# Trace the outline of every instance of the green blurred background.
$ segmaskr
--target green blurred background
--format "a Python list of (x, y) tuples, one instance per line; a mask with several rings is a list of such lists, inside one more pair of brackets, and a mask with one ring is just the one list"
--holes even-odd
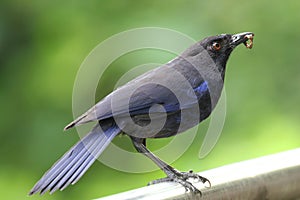
[[(1, 199), (91, 199), (143, 186), (151, 180), (162, 177), (163, 173), (159, 171), (140, 174), (134, 174), (117, 171), (97, 162), (91, 168), (77, 184), (53, 195), (27, 197), (27, 193), (44, 172), (73, 144), (79, 139), (76, 130), (62, 131), (63, 127), (72, 120), (72, 91), (77, 71), (87, 55), (96, 45), (113, 35), (132, 28), (153, 26), (173, 29), (188, 35), (197, 40), (210, 35), (251, 31), (255, 33), (254, 48), (250, 50), (240, 47), (234, 52), (229, 61), (226, 80), (227, 110), (225, 125), (219, 141), (214, 149), (205, 159), (199, 160), (198, 153), (203, 137), (200, 131), (206, 129), (207, 122), (200, 126), (199, 133), (186, 153), (172, 165), (181, 170), (188, 170), (192, 168), (196, 171), (208, 169), (239, 161), (300, 147), (299, 123), (300, 81), (299, 52), (300, 40), (300, 2), (291, 0), (277, 1), (252, 0), (243, 2), (230, 0), (224, 1), (182, 1), (178, 0), (166, 1), (94, 1), (39, 1), (1, 0), (0, 7), (0, 104), (1, 109), (0, 132), (0, 150), (1, 154), (0, 173)], [(100, 99), (112, 90), (117, 79), (132, 66), (149, 62), (158, 62), (165, 63), (175, 56), (147, 50), (115, 62), (100, 81), (106, 87), (99, 87), (96, 99)], [(149, 148), (153, 150), (169, 140), (163, 139), (158, 142), (149, 141)], [(132, 149), (130, 142), (125, 137), (116, 139), (116, 144), (123, 140), (125, 148)]]

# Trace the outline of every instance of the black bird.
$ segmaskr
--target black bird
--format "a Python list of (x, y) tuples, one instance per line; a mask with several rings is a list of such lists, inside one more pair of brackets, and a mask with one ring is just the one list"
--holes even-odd
[(191, 172), (180, 172), (164, 162), (146, 148), (146, 138), (162, 138), (172, 136), (185, 131), (198, 124), (209, 116), (217, 103), (221, 93), (223, 86), (227, 60), (235, 47), (242, 43), (251, 48), (254, 34), (249, 32), (232, 35), (224, 34), (208, 37), (194, 44), (173, 60), (134, 79), (111, 93), (82, 115), (65, 127), (65, 130), (78, 125), (93, 121), (98, 121), (97, 125), (80, 141), (67, 152), (49, 169), (30, 191), (30, 195), (37, 193), (43, 194), (47, 191), (54, 192), (58, 189), (62, 190), (71, 184), (75, 184), (115, 137), (119, 134), (127, 134), (131, 139), (136, 150), (151, 159), (158, 167), (164, 171), (167, 177), (151, 182), (156, 183), (166, 181), (172, 181), (180, 183), (187, 189), (196, 192), (201, 192), (186, 180), (190, 178), (196, 178), (203, 182), (210, 182), (205, 178)]

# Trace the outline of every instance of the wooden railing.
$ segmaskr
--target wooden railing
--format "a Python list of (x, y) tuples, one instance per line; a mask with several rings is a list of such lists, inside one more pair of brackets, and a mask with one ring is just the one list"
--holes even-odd
[(224, 166), (198, 173), (210, 180), (212, 185), (210, 188), (206, 188), (202, 183), (192, 183), (201, 190), (202, 196), (193, 194), (187, 191), (180, 184), (174, 183), (164, 183), (148, 186), (125, 192), (97, 199), (98, 200), (118, 200), (141, 199), (145, 200), (174, 199), (179, 200), (183, 199), (216, 200), (222, 199), (227, 200), (262, 200), (266, 199), (271, 200), (277, 199), (279, 200), (300, 199), (300, 148), (292, 150), (245, 161)]

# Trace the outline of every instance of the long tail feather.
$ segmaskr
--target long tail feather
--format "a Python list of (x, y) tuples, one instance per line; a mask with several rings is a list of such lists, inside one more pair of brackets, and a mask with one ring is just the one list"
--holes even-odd
[(57, 161), (43, 176), (36, 184), (32, 189), (29, 194), (30, 195), (37, 193), (43, 194), (48, 191), (52, 193), (59, 189), (61, 190), (65, 189), (68, 185), (76, 183), (86, 171), (94, 162), (109, 144), (112, 140), (121, 130), (115, 125), (107, 129), (103, 132), (98, 123), (83, 139), (76, 144)]

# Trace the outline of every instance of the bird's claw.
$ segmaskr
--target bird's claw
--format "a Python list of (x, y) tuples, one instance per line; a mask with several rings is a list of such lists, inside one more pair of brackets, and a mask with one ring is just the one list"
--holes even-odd
[(187, 172), (181, 172), (182, 175), (185, 180), (189, 179), (190, 178), (196, 179), (199, 183), (200, 180), (204, 185), (207, 181), (208, 185), (207, 187), (211, 187), (211, 183), (207, 178), (203, 177), (196, 173), (193, 173), (193, 170), (191, 170)]
[(147, 184), (150, 185), (165, 182), (175, 182), (180, 184), (185, 187), (186, 191), (186, 192), (190, 191), (195, 194), (198, 194), (202, 195), (201, 191), (195, 187), (192, 183), (187, 180), (191, 178), (192, 178), (202, 182), (204, 185), (207, 181), (209, 185), (210, 188), (211, 186), (211, 185), (210, 181), (206, 178), (199, 175), (190, 170), (189, 172), (178, 172), (170, 174), (167, 177), (151, 181)]

